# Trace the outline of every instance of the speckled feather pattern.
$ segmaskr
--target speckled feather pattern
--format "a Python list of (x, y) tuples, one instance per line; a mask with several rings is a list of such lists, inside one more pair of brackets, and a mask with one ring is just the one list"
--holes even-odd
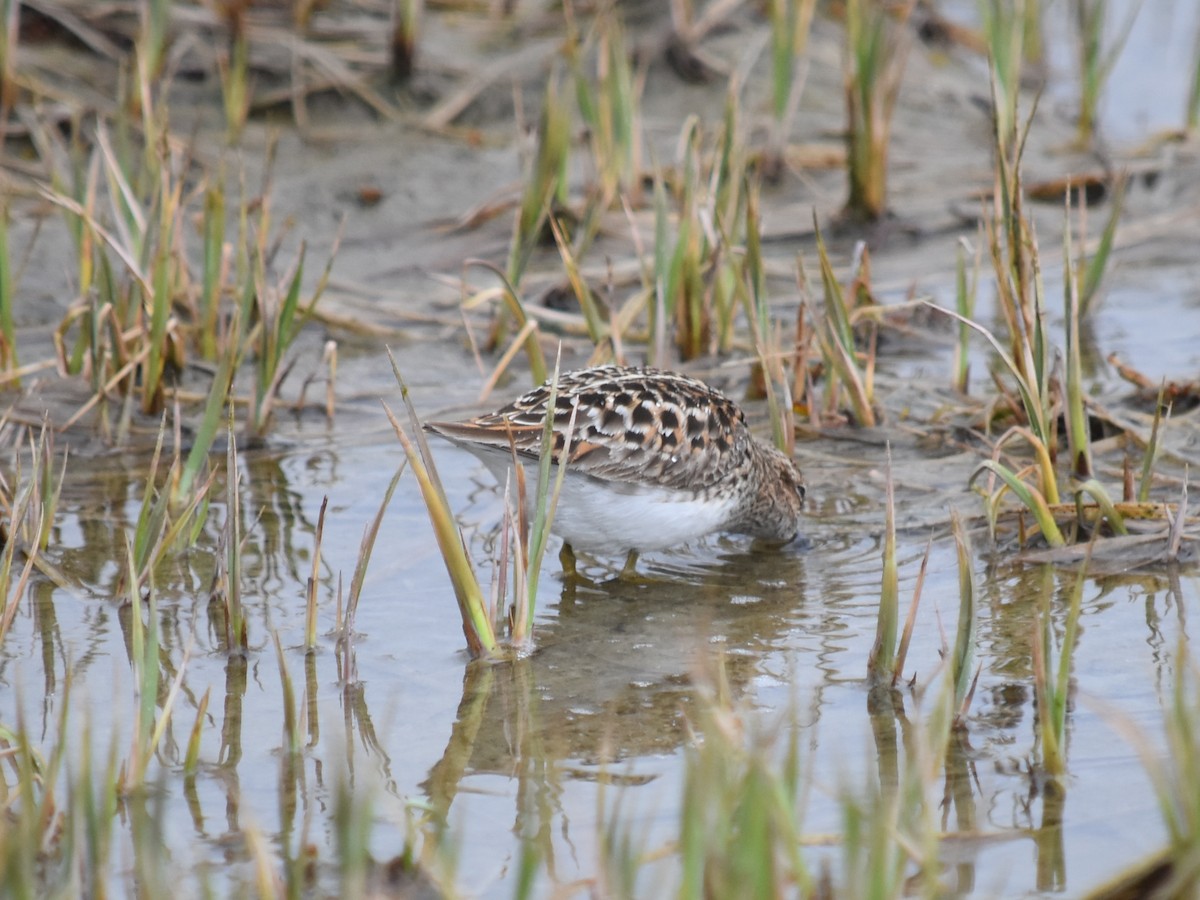
[[(789, 539), (796, 534), (805, 487), (794, 461), (752, 437), (739, 406), (701, 381), (681, 374), (644, 368), (603, 366), (560, 374), (553, 414), (554, 462), (561, 462), (570, 437), (567, 465), (568, 479), (584, 474), (602, 483), (611, 494), (652, 492), (659, 498), (681, 498), (723, 509), (715, 528), (704, 529), (739, 531), (773, 539)], [(543, 425), (552, 393), (548, 382), (493, 413), (458, 423), (431, 423), (428, 428), (481, 456), (512, 450), (532, 463), (540, 456)]]

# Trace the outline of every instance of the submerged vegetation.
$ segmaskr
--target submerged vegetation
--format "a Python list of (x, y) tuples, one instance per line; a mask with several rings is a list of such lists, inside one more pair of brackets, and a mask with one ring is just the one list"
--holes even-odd
[[(1041, 3), (982, 2), (977, 28), (947, 22), (920, 4), (875, 0), (676, 3), (647, 30), (617, 3), (528, 10), (519, 4), (325, 3), (20, 3), (0, 3), (0, 107), (9, 186), (0, 209), (0, 383), (11, 393), (0, 424), (7, 459), (0, 482), (0, 680), (10, 692), (0, 729), (0, 894), (17, 897), (180, 893), (295, 897), (490, 893), (496, 880), (513, 896), (959, 896), (975, 890), (974, 864), (955, 863), (957, 849), (1032, 839), (1037, 870), (1018, 889), (1067, 889), (1063, 833), (1079, 705), (1098, 705), (1078, 671), (1121, 578), (1143, 579), (1163, 712), (1129, 725), (1117, 708), (1103, 713), (1137, 754), (1163, 814), (1164, 848), (1094, 896), (1181, 896), (1195, 890), (1200, 732), (1194, 654), (1184, 639), (1168, 653), (1155, 597), (1185, 605), (1198, 526), (1188, 504), (1189, 451), (1175, 416), (1197, 404), (1200, 387), (1118, 368), (1139, 390), (1127, 403), (1103, 396), (1094, 331), (1137, 181), (1065, 155), (1096, 142), (1101, 93), (1135, 20), (1131, 11), (1112, 39), (1108, 3), (1072, 1), (1079, 63), (1078, 116), (1064, 129), (1029, 86), (1049, 40)], [(549, 531), (565, 471), (544, 460), (532, 485), (518, 465), (493, 528), (463, 518), (463, 491), (441, 479), (420, 420), (442, 398), (415, 381), (410, 339), (465, 334), (489, 391), (511, 376), (554, 383), (563, 367), (613, 360), (688, 367), (743, 390), (757, 427), (819, 472), (812, 525), (828, 545), (763, 554), (743, 547), (671, 589), (671, 560), (642, 580), (551, 579)], [(321, 499), (290, 488), (281, 466), (311, 383), (326, 381), (324, 447), (350, 452), (334, 418), (340, 339), (387, 368), (378, 334), (327, 299), (369, 291), (357, 276), (338, 279), (345, 217), (300, 220), (279, 180), (278, 118), (312, 141), (331, 91), (353, 99), (354, 110), (467, 152), (511, 139), (511, 118), (527, 137), (518, 186), (446, 228), (484, 247), (447, 278), (462, 295), (452, 315), (423, 311), (387, 353), (405, 411), (382, 410), (400, 445), (356, 521), (334, 478)], [(908, 75), (937, 34), (978, 78), (991, 179), (925, 240), (945, 247), (938, 275), (900, 289), (883, 259), (922, 229), (893, 185)], [(429, 740), (427, 722), (403, 721), (404, 749), (388, 738), (398, 706), (371, 713), (366, 685), (390, 697), (425, 691), (440, 652), (463, 683), (445, 749), (420, 780), (398, 770)], [(866, 764), (850, 730), (809, 717), (803, 690), (765, 701), (755, 691), (793, 676), (818, 671), (814, 692), (865, 708)], [(515, 786), (516, 814), (499, 874), (473, 845), (495, 791), (469, 781), (501, 777)], [(53, 320), (31, 312), (34, 255), (56, 230), (55, 263), (70, 289)], [(400, 658), (453, 592), (467, 654), (422, 633), (423, 659)], [(490, 60), (464, 84), (436, 54), (456, 27)], [(654, 78), (702, 82), (707, 108), (664, 116)], [(663, 757), (676, 759), (674, 816), (648, 815), (643, 803)], [(834, 96), (839, 146), (822, 145), (805, 119)], [(380, 553), (393, 498), (407, 493), (403, 547)], [(414, 546), (441, 557), (452, 586), (426, 587)], [(505, 134), (490, 133), (466, 113), (503, 101)], [(594, 793), (594, 814), (568, 829), (578, 784)], [(560, 679), (580, 673), (591, 684), (620, 683), (600, 700)], [(1011, 824), (983, 809), (1001, 793), (1014, 798)], [(221, 110), (218, 124), (186, 102), (193, 88)], [(89, 90), (78, 60), (97, 68), (112, 97)], [(866, 616), (838, 603), (864, 594), (879, 602)], [(1088, 236), (1089, 206), (1107, 204), (1098, 236)], [(667, 663), (695, 633), (705, 651)], [(534, 76), (520, 66), (550, 31)], [(380, 201), (359, 181), (354, 202), (364, 211)], [(394, 582), (381, 590), (367, 575), (382, 564)], [(866, 541), (867, 556), (828, 548)], [(1193, 76), (1186, 127), (1200, 106)]]

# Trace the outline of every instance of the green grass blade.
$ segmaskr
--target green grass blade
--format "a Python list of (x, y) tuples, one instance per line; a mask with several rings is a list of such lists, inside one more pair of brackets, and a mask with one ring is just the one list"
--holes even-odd
[(951, 514), (958, 564), (960, 601), (955, 643), (950, 660), (950, 676), (954, 685), (955, 707), (960, 717), (965, 711), (965, 706), (972, 684), (976, 638), (978, 626), (978, 616), (974, 570), (974, 558), (969, 537), (958, 511), (954, 509)]
[[(239, 359), (238, 346), (241, 342), (235, 339), (228, 342), (219, 362), (216, 374), (210, 389), (201, 421), (173, 492), (173, 503), (177, 505), (187, 503), (200, 472), (205, 464), (222, 422), (222, 417)], [(242, 320), (239, 310), (234, 310), (229, 332), (234, 335), (238, 334)]]
[(1083, 481), (1075, 481), (1072, 488), (1079, 493), (1087, 493), (1095, 500), (1114, 531), (1122, 535), (1127, 535), (1128, 531), (1123, 517), (1113, 502), (1107, 491), (1098, 480), (1093, 478)]
[(1019, 479), (1007, 468), (993, 460), (984, 461), (972, 476), (971, 482), (984, 470), (990, 471), (997, 475), (1033, 514), (1047, 542), (1053, 547), (1063, 547), (1066, 543), (1053, 517), (1046, 500), (1041, 492), (1027, 485)]
[(1127, 177), (1121, 177), (1117, 179), (1111, 203), (1111, 209), (1099, 242), (1095, 251), (1084, 267), (1079, 292), (1080, 315), (1086, 317), (1091, 310), (1109, 262), (1121, 213), (1123, 211), (1125, 195), (1128, 182)]
[(1138, 491), (1138, 500), (1142, 503), (1148, 503), (1153, 482), (1153, 469), (1160, 447), (1159, 436), (1164, 414), (1169, 417), (1170, 413), (1170, 407), (1164, 405), (1166, 383), (1165, 378), (1161, 383), (1156, 403), (1155, 412), (1151, 433), (1143, 458)]

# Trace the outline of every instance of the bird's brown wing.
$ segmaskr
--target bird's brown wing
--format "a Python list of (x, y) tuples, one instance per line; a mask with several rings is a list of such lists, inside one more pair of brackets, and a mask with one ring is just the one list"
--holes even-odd
[[(570, 434), (569, 466), (574, 470), (617, 483), (656, 484), (668, 489), (701, 491), (725, 479), (744, 457), (750, 437), (740, 410), (723, 395), (695, 379), (672, 373), (608, 366), (562, 375), (558, 383), (553, 416), (554, 461), (560, 462)], [(429, 423), (429, 429), (461, 444), (506, 451), (512, 446), (520, 456), (535, 459), (540, 456), (543, 427), (551, 395), (548, 383), (532, 390), (497, 412), (458, 423)]]

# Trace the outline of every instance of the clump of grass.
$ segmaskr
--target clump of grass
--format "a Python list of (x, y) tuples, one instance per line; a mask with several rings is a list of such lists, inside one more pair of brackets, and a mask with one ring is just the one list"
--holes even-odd
[(764, 157), (764, 173), (768, 179), (777, 178), (782, 171), (789, 129), (799, 103), (803, 81), (803, 64), (817, 0), (770, 0), (767, 11), (771, 30), (771, 59), (772, 127), (767, 151)]
[[(535, 493), (528, 497), (524, 467), (514, 452), (513, 467), (517, 509), (515, 514), (508, 503), (510, 491), (506, 490), (506, 516), (499, 559), (495, 561), (498, 577), (490, 602), (482, 588), (442, 486), (421, 423), (395, 361), (389, 354), (415, 437), (410, 437), (385, 403), (384, 408), (416, 476), (455, 593), (470, 656), (496, 658), (507, 652), (501, 640), (506, 637), (508, 648), (521, 652), (527, 649), (532, 636), (540, 571), (550, 535), (550, 528), (566, 472), (566, 462), (570, 457), (574, 415), (569, 422), (561, 451), (555, 452), (554, 424), (550, 415), (544, 424)], [(513, 575), (513, 606), (506, 610), (502, 603), (507, 587), (506, 574), (511, 564)], [(547, 409), (554, 411), (559, 368), (556, 362)]]
[[(704, 287), (704, 270), (711, 251), (698, 216), (702, 203), (699, 170), (699, 124), (693, 119), (686, 127), (678, 188), (678, 211), (671, 210), (665, 188), (659, 179), (655, 185), (655, 285), (654, 304), (651, 316), (651, 334), (655, 336), (653, 359), (663, 365), (666, 361), (665, 336), (671, 332), (679, 356), (684, 360), (692, 359), (707, 351), (712, 343), (712, 312)], [(673, 241), (669, 225), (674, 217), (678, 222)], [(667, 332), (668, 322), (674, 327)]]
[[(0, 508), (5, 516), (0, 527), (0, 599), (0, 642), (8, 634), (31, 576), (47, 543), (53, 524), (66, 461), (64, 453), (63, 467), (56, 481), (54, 475), (51, 431), (44, 425), (36, 446), (31, 438), (31, 470), (27, 480), (22, 477), (20, 452), (16, 453), (15, 492), (10, 495), (4, 482), (0, 479)], [(25, 559), (17, 575), (18, 557)]]
[(837, 279), (822, 236), (817, 227), (817, 247), (824, 298), (824, 317), (815, 317), (817, 324), (815, 332), (825, 366), (825, 409), (830, 412), (837, 410), (845, 397), (856, 424), (862, 427), (874, 427), (877, 423), (874, 396), (874, 347), (860, 359), (855, 336), (855, 312), (861, 301), (870, 302), (869, 266), (865, 248), (858, 256), (858, 270), (849, 287), (844, 289)]
[[(208, 465), (208, 457), (221, 426), (222, 414), (226, 408), (238, 359), (237, 353), (227, 352), (222, 354), (208, 394), (201, 420), (194, 433), (192, 443), (185, 461), (173, 471), (171, 482), (171, 504), (177, 508), (192, 502), (207, 490), (197, 490), (202, 473)], [(235, 333), (238, 329), (241, 315), (235, 309), (231, 326)], [(233, 436), (230, 432), (228, 440), (233, 441)]]
[(786, 371), (785, 362), (792, 355), (784, 349), (781, 329), (772, 326), (766, 287), (759, 214), (759, 191), (755, 185), (747, 189), (745, 219), (746, 237), (742, 276), (738, 282), (739, 291), (745, 299), (747, 318), (751, 325), (758, 370), (762, 374), (775, 446), (789, 455), (793, 454), (795, 441), (795, 421), (791, 390), (795, 378)]
[(246, 19), (250, 0), (233, 0), (222, 4), (219, 8), (227, 31), (226, 46), (217, 57), (226, 127), (226, 138), (231, 145), (240, 139), (249, 115), (252, 91), (249, 76), (250, 43)]
[[(181, 144), (173, 140), (161, 87), (139, 66), (126, 88), (140, 98), (137, 117), (124, 111), (111, 124), (100, 121), (92, 144), (86, 146), (76, 130), (69, 146), (53, 128), (35, 131), (34, 137), (43, 157), (55, 161), (42, 196), (62, 210), (74, 240), (78, 297), (54, 333), (60, 369), (90, 378), (93, 395), (65, 424), (70, 426), (95, 409), (101, 434), (120, 441), (128, 431), (134, 402), (143, 414), (159, 414), (170, 401), (193, 397), (182, 383), (191, 350), (233, 372), (252, 352), (257, 365), (254, 401), (248, 405), (247, 432), (260, 438), (269, 426), (271, 408), (290, 366), (285, 357), (326, 285), (338, 242), (310, 297), (302, 292), (304, 247), (288, 278), (275, 285), (271, 270), (281, 237), (272, 227), (270, 196), (274, 143), (267, 149), (262, 196), (250, 197), (243, 182), (239, 203), (227, 203), (224, 163), (204, 172)], [(200, 221), (200, 266), (193, 264), (192, 236), (182, 223)], [(228, 210), (236, 224), (236, 236), (226, 242)], [(109, 414), (113, 398), (119, 398), (115, 425)], [(215, 386), (224, 401), (228, 386)]]
[[(591, 159), (596, 172), (595, 205), (599, 210), (611, 207), (618, 196), (626, 196), (634, 207), (639, 206), (641, 189), (639, 178), (642, 158), (640, 97), (643, 79), (635, 74), (626, 41), (624, 29), (615, 6), (605, 5), (594, 20), (589, 38), (580, 46), (572, 46), (571, 51), (578, 109), (588, 131)], [(590, 79), (584, 69), (583, 60), (593, 45), (595, 56), (595, 76)]]
[[(87, 184), (75, 187), (84, 191), (81, 199), (52, 189), (43, 195), (77, 221), (81, 300), (69, 313), (59, 331), (64, 333), (71, 322), (78, 319), (82, 327), (76, 352), (61, 362), (68, 371), (78, 371), (81, 352), (86, 353), (99, 397), (115, 387), (139, 396), (142, 412), (154, 414), (163, 408), (163, 371), (169, 357), (176, 366), (181, 365), (171, 311), (173, 292), (179, 283), (182, 265), (175, 228), (181, 216), (182, 179), (173, 179), (166, 158), (155, 157), (155, 177), (148, 178), (141, 168), (141, 158), (122, 161), (103, 127), (97, 133), (97, 150), (90, 163)], [(97, 178), (102, 172), (107, 182), (111, 228), (101, 224)], [(146, 180), (152, 185), (146, 193), (139, 186)], [(126, 173), (140, 173), (133, 180)]]
[(595, 295), (582, 274), (578, 253), (570, 244), (565, 229), (556, 217), (551, 217), (550, 221), (556, 245), (559, 251), (564, 271), (584, 318), (588, 336), (597, 349), (598, 354), (609, 340), (610, 331), (603, 319)]
[(424, 9), (424, 0), (393, 0), (391, 11), (390, 67), (392, 78), (398, 82), (405, 82), (411, 78), (416, 69), (417, 49)]
[[(1064, 281), (1067, 340), (1065, 380), (1054, 378), (1055, 350), (1048, 336), (1038, 245), (1033, 227), (1023, 210), (1020, 163), (1025, 140), (1013, 123), (1011, 132), (1005, 133), (1007, 119), (998, 114), (994, 123), (996, 169), (992, 215), (985, 220), (985, 230), (997, 291), (997, 303), (1008, 334), (1007, 349), (994, 335), (962, 313), (946, 313), (958, 320), (961, 332), (968, 328), (986, 337), (1003, 369), (1015, 382), (1019, 403), (1008, 406), (1022, 417), (995, 442), (992, 459), (983, 462), (970, 481), (987, 472), (987, 507), (993, 530), (1004, 494), (1010, 490), (1033, 515), (1044, 538), (1054, 548), (1066, 543), (1053, 511), (1060, 501), (1055, 459), (1058, 446), (1057, 410), (1064, 406), (1071, 460), (1069, 477), (1076, 502), (1076, 524), (1086, 526), (1084, 494), (1096, 501), (1112, 529), (1123, 533), (1124, 523), (1103, 486), (1092, 476), (1089, 429), (1084, 400), (1079, 325), (1082, 314), (1079, 298), (1079, 270), (1074, 263), (1068, 215), (1064, 227)], [(1005, 448), (1018, 438), (1024, 440), (1033, 456), (1028, 464), (1004, 458)], [(995, 107), (1001, 109), (1001, 74), (993, 60), (992, 80)]]
[[(525, 176), (522, 197), (516, 216), (505, 270), (500, 275), (507, 290), (502, 296), (503, 302), (497, 306), (486, 343), (488, 351), (494, 351), (504, 343), (512, 323), (514, 304), (522, 315), (519, 290), (525, 270), (534, 251), (548, 236), (546, 225), (548, 217), (567, 207), (571, 122), (569, 106), (561, 91), (561, 74), (556, 66), (547, 79), (536, 135), (536, 149)], [(466, 305), (482, 303), (483, 297), (469, 298)], [(491, 263), (482, 263), (492, 269)]]
[(718, 662), (711, 673), (697, 680), (698, 716), (686, 755), (678, 850), (681, 869), (680, 897), (775, 896), (786, 887), (807, 896), (814, 884), (800, 849), (801, 777), (798, 728), (793, 721), (781, 743), (777, 731), (757, 725), (732, 700), (723, 665)]
[(890, 147), (891, 121), (899, 91), (909, 44), (902, 33), (911, 4), (899, 6), (899, 21), (894, 20), (895, 11), (878, 0), (849, 0), (846, 4), (846, 49), (844, 53), (844, 89), (846, 100), (849, 192), (844, 214), (857, 221), (877, 221), (887, 213), (887, 160)]
[(291, 370), (291, 364), (285, 365), (285, 355), (322, 294), (330, 276), (333, 259), (332, 254), (311, 296), (302, 310), (300, 305), (305, 249), (303, 244), (291, 275), (279, 287), (269, 287), (261, 270), (255, 280), (258, 342), (256, 356), (256, 387), (255, 398), (248, 424), (248, 431), (252, 438), (261, 438), (268, 429), (281, 384)]
[[(0, 203), (0, 374), (10, 374), (19, 367), (17, 351), (14, 317), (15, 289), (14, 276), (9, 244), (9, 203)], [(20, 382), (17, 377), (8, 381), (8, 387), (19, 388)], [(4, 60), (0, 60), (0, 76), (7, 84), (7, 79), (4, 74)], [(0, 102), (0, 116), (7, 117), (6, 107)], [(4, 36), (0, 34), (0, 46), (4, 46)], [(14, 1), (13, 8), (18, 7)]]
[[(910, 727), (898, 713), (888, 713), (905, 726), (902, 763), (892, 771), (869, 777), (861, 788), (847, 784), (839, 794), (842, 813), (841, 844), (842, 876), (837, 895), (857, 897), (899, 897), (915, 888), (931, 896), (938, 894), (940, 869), (937, 813), (941, 796), (937, 783), (944, 767), (953, 718), (953, 689), (946, 680), (934, 698), (927, 719)], [(891, 762), (895, 765), (896, 743), (892, 737)], [(881, 748), (880, 765), (885, 766), (885, 752)]]
[(1095, 137), (1100, 99), (1105, 85), (1130, 33), (1141, 6), (1140, 0), (1130, 5), (1127, 17), (1120, 27), (1116, 41), (1105, 49), (1104, 42), (1109, 10), (1109, 0), (1072, 0), (1071, 7), (1075, 22), (1080, 85), (1080, 102), (1077, 120), (1076, 141), (1081, 148), (1090, 146)]
[(536, 135), (536, 150), (531, 163), (517, 217), (505, 275), (508, 283), (519, 288), (525, 268), (534, 249), (542, 240), (543, 227), (550, 210), (566, 207), (569, 186), (567, 175), (570, 145), (570, 109), (561, 91), (561, 76), (556, 69), (548, 78)]
[(1027, 46), (1030, 19), (1038, 16), (1039, 0), (1020, 0), (1014, 3), (1007, 0), (988, 0), (981, 4), (983, 16), (983, 31), (988, 52), (991, 83), (993, 127), (1005, 154), (1010, 153), (1013, 139), (1017, 133), (1019, 100), (1024, 62), (1028, 55), (1035, 59), (1033, 48)]
[(868, 657), (868, 678), (875, 684), (895, 688), (902, 676), (914, 626), (932, 543), (927, 549), (923, 559), (902, 634), (899, 630), (899, 577), (896, 542), (894, 485), (892, 474), (891, 448), (889, 442), (887, 450), (885, 517), (880, 603), (877, 619), (876, 637)]

